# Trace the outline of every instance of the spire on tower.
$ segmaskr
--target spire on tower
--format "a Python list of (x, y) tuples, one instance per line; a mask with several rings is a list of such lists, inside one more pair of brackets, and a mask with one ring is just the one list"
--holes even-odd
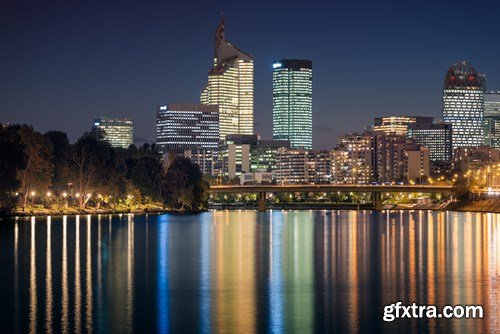
[(222, 11), (221, 14), (221, 20), (215, 32), (214, 39), (214, 58), (219, 59), (220, 59), (221, 53), (221, 42), (225, 40), (224, 31), (224, 15)]

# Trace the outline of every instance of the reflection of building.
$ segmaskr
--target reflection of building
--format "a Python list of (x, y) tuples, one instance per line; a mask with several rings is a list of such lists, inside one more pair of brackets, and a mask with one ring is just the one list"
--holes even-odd
[(429, 148), (431, 162), (437, 164), (450, 163), (452, 158), (452, 128), (451, 124), (439, 123), (434, 124), (413, 124), (408, 127), (408, 137), (415, 139), (416, 142)]
[(484, 144), (496, 148), (500, 148), (500, 92), (486, 92), (484, 96), (485, 111), (484, 116)]
[(292, 60), (285, 59), (273, 62), (273, 139), (278, 140), (289, 140), (291, 148), (299, 148), (312, 149), (312, 62), (308, 60)]
[(370, 181), (372, 169), (371, 167), (372, 151), (372, 140), (370, 134), (357, 134), (347, 134), (340, 137), (340, 144), (330, 152), (331, 160), (331, 179), (332, 183), (341, 184), (366, 184)]
[(156, 135), (156, 141), (158, 150), (163, 156), (170, 152), (181, 152), (194, 148), (202, 148), (212, 150), (216, 150), (218, 145), (219, 137), (219, 114), (217, 106), (213, 106), (194, 104), (169, 104), (159, 106), (157, 112)]
[(479, 146), (483, 145), (483, 135), (484, 99), (485, 81), (484, 76), (478, 74), (471, 65), (464, 61), (451, 66), (446, 73), (443, 90), (442, 103), (443, 118), (444, 122), (452, 125), (453, 134), (452, 143), (453, 149), (464, 146)]
[(408, 130), (408, 126), (412, 124), (429, 124), (433, 122), (434, 117), (412, 116), (388, 116), (384, 117), (378, 117), (374, 119), (374, 124), (373, 131), (380, 131), (384, 132), (388, 134), (393, 133), (400, 135), (406, 135)]
[(485, 146), (479, 147), (459, 147), (454, 150), (453, 159), (453, 168), (460, 171), (464, 172), (470, 170), (478, 169), (488, 164), (500, 162), (500, 150), (492, 148)]
[(254, 95), (253, 78), (254, 72), (253, 57), (241, 51), (229, 42), (225, 40), (224, 31), (224, 20), (222, 19), (215, 32), (214, 55), (214, 66), (209, 70), (208, 82), (202, 91), (200, 100), (202, 104), (211, 105), (218, 105), (220, 114), (220, 140), (224, 140), (227, 134), (245, 134), (249, 135), (253, 134), (254, 104)]
[(114, 118), (103, 117), (94, 120), (94, 128), (100, 129), (104, 131), (104, 140), (110, 143), (111, 147), (115, 147), (128, 148), (133, 142), (133, 121), (128, 118)]

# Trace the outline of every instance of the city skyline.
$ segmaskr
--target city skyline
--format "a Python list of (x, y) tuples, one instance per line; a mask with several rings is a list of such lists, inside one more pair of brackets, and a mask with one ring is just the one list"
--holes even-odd
[[(479, 31), (496, 32), (493, 22), (495, 5), (484, 4), (475, 10), (482, 15), (470, 17), (465, 10), (449, 4), (433, 5), (431, 13), (427, 4), (413, 10), (410, 14), (397, 4), (385, 4), (379, 8), (365, 3), (366, 11), (357, 11), (350, 5), (320, 5), (304, 11), (298, 5), (287, 8), (287, 14), (293, 18), (304, 13), (305, 25), (295, 25), (272, 14), (279, 10), (271, 4), (257, 5), (245, 13), (240, 12), (240, 5), (221, 2), (217, 9), (176, 3), (169, 10), (176, 13), (168, 22), (160, 22), (158, 14), (167, 9), (157, 2), (137, 12), (134, 5), (125, 3), (116, 8), (108, 4), (99, 5), (100, 15), (95, 14), (95, 3), (64, 8), (34, 6), (29, 10), (18, 4), (10, 4), (3, 13), (8, 29), (1, 33), (10, 50), (5, 57), (0, 97), (1, 122), (30, 123), (42, 131), (61, 129), (68, 131), (73, 142), (87, 128), (83, 126), (100, 114), (134, 119), (137, 143), (154, 142), (155, 107), (161, 100), (170, 103), (197, 102), (209, 67), (214, 24), (223, 9), (231, 39), (255, 57), (255, 133), (264, 138), (272, 138), (272, 63), (273, 59), (299, 57), (312, 60), (315, 64), (315, 88), (313, 128), (315, 149), (333, 147), (341, 134), (361, 130), (375, 116), (413, 114), (440, 118), (442, 78), (450, 64), (466, 59), (487, 76), (487, 90), (498, 90), (500, 86), (500, 66), (494, 56), (499, 48)], [(445, 28), (451, 21), (466, 18), (475, 22), (468, 31), (459, 36), (445, 34)], [(178, 21), (188, 12), (188, 6), (196, 19), (181, 29)], [(134, 17), (138, 16), (123, 30), (108, 27), (113, 23)], [(457, 41), (475, 36), (476, 46), (462, 45)], [(184, 48), (175, 52), (168, 52), (174, 44), (182, 41)], [(433, 53), (413, 53), (418, 48), (432, 47)], [(416, 32), (420, 18), (427, 18), (426, 25)], [(23, 13), (23, 30), (16, 20)], [(273, 28), (281, 26), (279, 38)], [(289, 43), (299, 36), (302, 43)], [(379, 35), (376, 45), (369, 39)], [(260, 19), (257, 25), (253, 17), (258, 13)], [(365, 89), (376, 82), (376, 89)], [(91, 28), (88, 22), (89, 18), (95, 23)], [(374, 50), (367, 59), (367, 50)], [(429, 30), (433, 30), (435, 36), (429, 36)]]

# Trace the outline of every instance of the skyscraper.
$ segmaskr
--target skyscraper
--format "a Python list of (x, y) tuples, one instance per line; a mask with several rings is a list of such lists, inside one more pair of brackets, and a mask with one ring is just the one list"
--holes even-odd
[(202, 91), (200, 99), (202, 104), (213, 105), (219, 105), (220, 121), (220, 139), (224, 140), (228, 134), (245, 134), (249, 135), (253, 134), (254, 110), (254, 70), (253, 57), (245, 53), (233, 45), (225, 39), (224, 30), (224, 19), (222, 18), (220, 23), (215, 32), (214, 47), (214, 63), (208, 74), (208, 82)]
[(485, 80), (483, 75), (478, 74), (474, 68), (464, 61), (452, 65), (448, 70), (445, 77), (443, 90), (442, 103), (443, 118), (444, 122), (452, 124), (453, 135), (452, 140), (453, 149), (466, 146), (479, 146), (483, 144), (483, 134), (484, 102)]
[(484, 144), (490, 146), (494, 148), (500, 148), (500, 92), (486, 92), (484, 96), (485, 109), (484, 118)]
[(156, 141), (159, 153), (164, 155), (170, 152), (176, 152), (180, 153), (190, 149), (199, 148), (213, 150), (217, 150), (219, 138), (219, 115), (217, 106), (192, 104), (168, 104), (159, 106), (157, 112), (156, 135)]
[(273, 139), (278, 140), (289, 140), (292, 148), (299, 148), (312, 149), (312, 62), (308, 60), (285, 59), (273, 62)]
[(110, 143), (111, 147), (115, 147), (128, 148), (133, 142), (133, 121), (128, 118), (116, 118), (102, 117), (96, 120), (95, 118), (93, 127), (100, 129), (104, 131), (104, 140)]

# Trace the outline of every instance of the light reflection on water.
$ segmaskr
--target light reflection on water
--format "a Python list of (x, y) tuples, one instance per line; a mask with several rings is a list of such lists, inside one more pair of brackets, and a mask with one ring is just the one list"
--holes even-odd
[[(5, 291), (0, 306), (13, 316), (6, 330), (24, 332), (51, 331), (63, 333), (89, 331), (217, 332), (372, 332), (386, 329), (401, 332), (494, 332), (499, 329), (500, 313), (498, 287), (500, 271), (500, 214), (409, 211), (374, 212), (366, 211), (273, 211), (265, 213), (250, 211), (216, 211), (197, 215), (148, 215), (36, 217), (0, 223), (1, 285)], [(486, 320), (397, 320), (390, 324), (382, 322), (383, 306), (396, 302), (426, 304), (482, 304)]]

